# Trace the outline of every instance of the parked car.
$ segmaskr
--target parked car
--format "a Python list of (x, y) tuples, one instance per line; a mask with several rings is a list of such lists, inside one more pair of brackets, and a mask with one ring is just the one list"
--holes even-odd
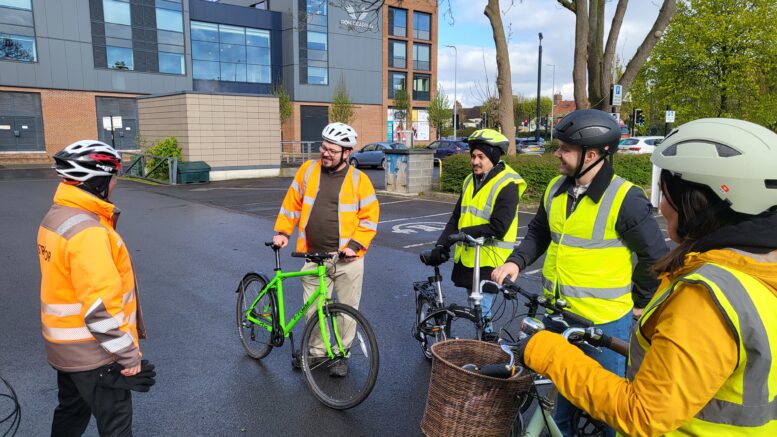
[(655, 147), (665, 137), (661, 136), (644, 136), (642, 137), (633, 137), (622, 139), (620, 140), (618, 152), (628, 154), (652, 154), (655, 149)]
[(543, 154), (545, 151), (544, 145), (545, 141), (541, 136), (538, 143), (536, 137), (527, 137), (525, 138), (516, 138), (516, 153), (523, 154), (529, 154), (536, 155)]
[(388, 149), (406, 149), (405, 145), (401, 143), (389, 142), (378, 142), (374, 143), (371, 143), (356, 151), (352, 152), (349, 162), (353, 167), (368, 166), (373, 166), (376, 168), (385, 168), (386, 159), (385, 158), (384, 151)]
[(434, 151), (434, 157), (438, 159), (442, 159), (452, 154), (465, 153), (469, 151), (469, 145), (466, 143), (461, 141), (447, 140), (437, 140), (425, 147)]

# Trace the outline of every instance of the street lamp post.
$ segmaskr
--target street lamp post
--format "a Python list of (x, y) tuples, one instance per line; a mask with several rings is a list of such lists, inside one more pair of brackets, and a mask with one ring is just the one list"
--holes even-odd
[(552, 106), (551, 110), (550, 131), (550, 140), (552, 143), (553, 137), (553, 129), (555, 118), (555, 111), (554, 113), (555, 105), (555, 64), (547, 64), (547, 66), (553, 67), (552, 84)]
[(539, 131), (540, 119), (540, 99), (541, 77), (542, 47), (541, 43), (543, 36), (541, 32), (538, 34), (539, 38), (538, 73), (537, 93), (536, 120), (535, 127), (536, 125), (535, 135), (537, 143), (539, 143), (540, 129)]
[(457, 48), (452, 45), (446, 45), (445, 47), (453, 48), (455, 52), (454, 69), (454, 91), (453, 114), (453, 135), (454, 141), (457, 137), (457, 110), (456, 106), (457, 100)]

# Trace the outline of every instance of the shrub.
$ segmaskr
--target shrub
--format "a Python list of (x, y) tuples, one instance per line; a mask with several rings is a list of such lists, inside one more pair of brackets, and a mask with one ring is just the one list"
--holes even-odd
[[(542, 155), (516, 155), (504, 157), (505, 162), (518, 172), (527, 183), (527, 188), (522, 198), (522, 203), (540, 201), (549, 182), (559, 174), (559, 168), (558, 159), (551, 154), (546, 153)], [(615, 172), (629, 181), (644, 188), (648, 188), (651, 182), (652, 172), (652, 165), (650, 161), (650, 155), (645, 154), (641, 155), (616, 155), (614, 163)], [(464, 178), (471, 173), (469, 154), (458, 154), (447, 157), (443, 160), (442, 168), (441, 191), (460, 194)]]
[[(183, 157), (181, 147), (178, 146), (176, 137), (167, 137), (148, 148), (143, 152), (146, 154), (150, 154), (165, 157), (175, 157), (180, 161)], [(148, 177), (156, 179), (168, 180), (168, 165), (163, 164), (153, 171)], [(155, 158), (149, 158), (146, 162), (146, 172), (152, 168), (158, 163), (159, 159)]]

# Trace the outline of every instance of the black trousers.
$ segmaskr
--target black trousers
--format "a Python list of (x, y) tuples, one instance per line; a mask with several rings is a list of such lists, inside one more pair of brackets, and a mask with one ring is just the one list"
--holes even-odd
[(106, 388), (97, 384), (100, 368), (90, 371), (67, 373), (59, 371), (57, 376), (59, 405), (55, 409), (52, 426), (52, 437), (78, 437), (84, 433), (92, 416), (96, 418), (97, 426), (100, 436), (132, 437), (132, 407), (131, 392), (127, 390)]

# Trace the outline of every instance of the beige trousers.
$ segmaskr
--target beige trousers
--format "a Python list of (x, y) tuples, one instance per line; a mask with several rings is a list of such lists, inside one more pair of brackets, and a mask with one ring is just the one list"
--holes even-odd
[[(326, 262), (327, 272), (327, 296), (331, 298), (334, 289), (338, 302), (358, 309), (363, 285), (364, 258), (360, 257), (356, 261), (348, 262), (338, 261), (335, 265), (330, 261)], [(337, 327), (346, 348), (350, 346), (355, 335), (356, 325), (352, 319), (344, 321), (340, 319)], [(312, 356), (326, 356), (326, 348), (322, 341), (319, 329), (314, 329), (310, 344), (310, 352)], [(319, 285), (317, 276), (306, 276), (301, 278), (304, 292), (303, 297), (305, 302), (314, 294)], [(306, 320), (310, 320), (316, 313), (317, 306), (315, 302), (308, 310), (306, 314)], [(307, 262), (303, 265), (302, 271), (317, 269), (317, 263)], [(330, 337), (329, 341), (333, 351), (337, 352), (336, 343), (328, 329)]]

